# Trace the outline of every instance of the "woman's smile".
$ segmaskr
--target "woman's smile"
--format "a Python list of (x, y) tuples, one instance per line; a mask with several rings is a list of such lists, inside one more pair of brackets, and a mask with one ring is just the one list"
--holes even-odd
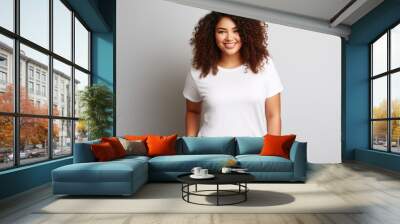
[(231, 49), (235, 48), (236, 44), (236, 42), (233, 42), (229, 43), (224, 43), (224, 47), (228, 49)]

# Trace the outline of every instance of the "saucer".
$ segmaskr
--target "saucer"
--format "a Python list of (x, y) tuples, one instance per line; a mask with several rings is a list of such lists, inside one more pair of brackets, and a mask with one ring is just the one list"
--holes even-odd
[(197, 179), (210, 179), (215, 177), (215, 176), (211, 174), (203, 175), (196, 175), (192, 174), (191, 176), (190, 174), (190, 178)]
[(232, 172), (237, 173), (246, 174), (250, 173), (246, 170), (233, 170)]

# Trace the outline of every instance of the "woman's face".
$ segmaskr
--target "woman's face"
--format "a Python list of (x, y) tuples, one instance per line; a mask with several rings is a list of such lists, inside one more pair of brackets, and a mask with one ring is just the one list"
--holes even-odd
[(220, 19), (220, 20), (217, 24), (215, 30), (215, 34), (216, 44), (223, 54), (231, 56), (231, 55), (240, 54), (240, 49), (242, 45), (239, 33), (235, 23), (228, 17), (224, 17)]

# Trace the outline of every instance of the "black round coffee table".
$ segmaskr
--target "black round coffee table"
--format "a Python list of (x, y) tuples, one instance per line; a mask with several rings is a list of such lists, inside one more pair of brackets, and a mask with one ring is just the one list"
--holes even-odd
[[(211, 179), (194, 179), (190, 177), (191, 173), (186, 174), (178, 175), (177, 180), (183, 184), (181, 189), (182, 193), (182, 199), (187, 202), (190, 203), (202, 205), (217, 205), (217, 206), (238, 204), (247, 201), (247, 193), (249, 190), (246, 184), (255, 180), (255, 178), (253, 175), (246, 173), (230, 173), (226, 174), (218, 173), (213, 174), (215, 177)], [(189, 200), (191, 195), (197, 196), (212, 197), (216, 197), (216, 204), (207, 204), (197, 203)], [(220, 201), (221, 197), (229, 197), (231, 196), (241, 196), (239, 200), (229, 203), (221, 203)], [(198, 190), (196, 185), (216, 185), (216, 190)], [(238, 186), (238, 190), (226, 190), (220, 189), (220, 185), (234, 185)], [(190, 191), (190, 186), (195, 185), (195, 191)], [(214, 192), (217, 194), (206, 194), (204, 193)]]

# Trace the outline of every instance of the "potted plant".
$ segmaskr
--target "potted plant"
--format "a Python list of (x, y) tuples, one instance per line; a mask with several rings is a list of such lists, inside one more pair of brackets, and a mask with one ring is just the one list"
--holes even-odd
[(83, 122), (80, 122), (80, 127), (84, 124), (87, 128), (89, 141), (91, 140), (103, 137), (110, 136), (109, 132), (107, 130), (111, 127), (112, 123), (113, 105), (113, 95), (109, 88), (104, 85), (100, 84), (96, 84), (86, 87), (81, 93), (80, 91), (79, 105), (82, 109), (82, 116)]

